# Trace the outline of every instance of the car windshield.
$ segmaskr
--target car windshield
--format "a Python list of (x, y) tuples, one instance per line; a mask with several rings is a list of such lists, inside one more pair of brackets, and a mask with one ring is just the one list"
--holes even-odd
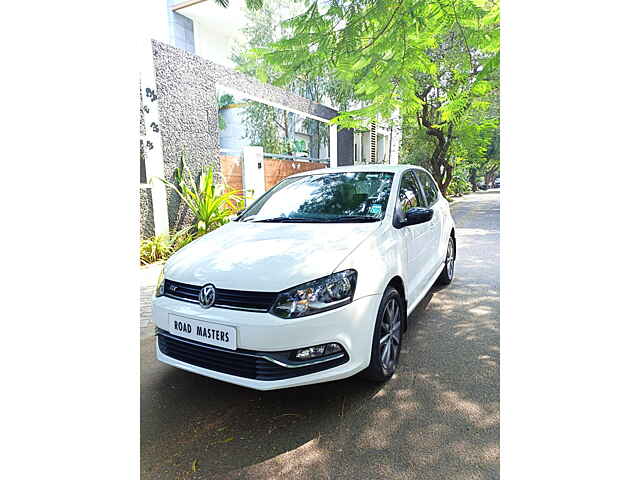
[(346, 172), (338, 173), (317, 174), (286, 178), (248, 208), (238, 220), (248, 222), (343, 223), (350, 222), (368, 222), (379, 221), (384, 217), (389, 197), (394, 173), (381, 172)]

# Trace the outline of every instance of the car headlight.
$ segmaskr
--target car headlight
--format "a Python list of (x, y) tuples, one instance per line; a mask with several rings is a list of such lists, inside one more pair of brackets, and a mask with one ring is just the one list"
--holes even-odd
[(155, 296), (158, 297), (164, 295), (164, 285), (165, 281), (164, 274), (164, 269), (163, 267), (160, 274), (156, 285)]
[(279, 294), (271, 310), (273, 314), (282, 318), (297, 318), (340, 307), (351, 302), (355, 291), (357, 276), (356, 270), (349, 269), (300, 285)]

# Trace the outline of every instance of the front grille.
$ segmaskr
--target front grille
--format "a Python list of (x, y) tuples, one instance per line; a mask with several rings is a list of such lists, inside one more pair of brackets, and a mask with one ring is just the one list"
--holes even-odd
[(156, 329), (159, 349), (164, 354), (174, 359), (196, 366), (210, 370), (240, 377), (261, 380), (276, 380), (292, 378), (325, 370), (346, 363), (350, 357), (345, 353), (341, 358), (309, 366), (294, 368), (288, 368), (259, 357), (259, 355), (275, 355), (286, 356), (291, 352), (264, 352), (244, 350), (239, 349), (234, 351), (220, 348), (181, 338), (161, 329)]
[[(215, 307), (236, 309), (265, 312), (269, 310), (277, 297), (277, 293), (265, 292), (257, 292), (220, 289), (216, 288)], [(199, 303), (199, 295), (201, 286), (186, 284), (169, 280), (165, 280), (165, 286), (164, 291), (166, 296), (195, 303)]]

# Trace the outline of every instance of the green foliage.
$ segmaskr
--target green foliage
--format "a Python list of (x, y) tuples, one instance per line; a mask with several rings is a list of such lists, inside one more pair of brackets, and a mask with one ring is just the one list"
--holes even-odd
[[(232, 59), (240, 71), (266, 82), (270, 81), (273, 76), (273, 72), (256, 63), (251, 49), (263, 47), (274, 41), (279, 21), (278, 12), (272, 1), (268, 0), (259, 11), (247, 12), (248, 23), (243, 32), (248, 41), (245, 49), (235, 49), (232, 55)], [(286, 112), (262, 103), (252, 101), (242, 110), (243, 122), (246, 136), (253, 145), (262, 146), (267, 153), (280, 154), (291, 154), (286, 137), (288, 133), (285, 123), (287, 119)]]
[(140, 260), (141, 264), (148, 264), (163, 260), (169, 257), (172, 251), (170, 236), (165, 234), (165, 235), (154, 236), (150, 238), (142, 240), (140, 246)]
[(231, 58), (237, 66), (238, 70), (265, 82), (279, 85), (308, 99), (318, 102), (332, 103), (344, 110), (353, 98), (353, 90), (352, 86), (337, 78), (329, 68), (318, 73), (299, 68), (285, 79), (282, 78), (282, 71), (280, 67), (264, 60), (264, 54), (270, 51), (270, 46), (282, 37), (286, 38), (292, 34), (293, 30), (288, 26), (290, 20), (282, 15), (298, 15), (306, 10), (303, 3), (298, 0), (265, 0), (261, 9), (247, 13), (248, 24), (243, 30), (244, 36), (248, 39), (246, 44), (235, 48)]
[[(247, 24), (243, 31), (247, 43), (235, 47), (231, 58), (237, 66), (238, 70), (265, 82), (274, 83), (280, 74), (277, 69), (263, 61), (258, 53), (266, 48), (280, 36), (287, 33), (288, 29), (284, 25), (286, 18), (282, 15), (304, 11), (304, 6), (297, 0), (264, 0), (262, 9), (247, 13)], [(295, 119), (292, 114), (258, 102), (250, 102), (242, 111), (246, 136), (253, 145), (261, 145), (267, 153), (291, 155), (300, 151), (293, 136), (294, 129), (290, 128)], [(331, 75), (313, 76), (301, 71), (287, 83), (282, 85), (288, 90), (314, 101), (325, 102), (329, 101), (339, 105), (346, 104), (349, 97), (347, 90), (342, 89)], [(320, 145), (328, 141), (328, 129), (325, 125), (319, 126), (317, 120), (305, 119), (302, 130), (311, 136), (309, 147), (309, 155), (315, 158), (319, 156)]]
[(187, 231), (189, 229), (184, 229), (171, 234), (164, 234), (155, 236), (142, 240), (140, 246), (140, 264), (149, 264), (164, 260), (181, 248), (191, 242), (195, 237)]
[(302, 140), (294, 140), (294, 151), (297, 153), (306, 152), (306, 142)]
[(471, 191), (471, 185), (466, 179), (459, 175), (454, 175), (448, 187), (446, 197), (455, 196), (460, 196)]
[(334, 77), (337, 84), (348, 87), (365, 106), (351, 111), (342, 112), (334, 121), (343, 127), (356, 127), (375, 120), (378, 114), (389, 121), (397, 108), (403, 117), (414, 118), (420, 112), (425, 100), (420, 94), (426, 80), (441, 88), (452, 84), (465, 85), (464, 89), (456, 88), (441, 97), (440, 114), (447, 120), (455, 120), (466, 107), (472, 96), (486, 94), (494, 87), (490, 75), (499, 66), (499, 2), (478, 0), (455, 0), (427, 2), (423, 0), (385, 0), (354, 2), (350, 0), (335, 0), (330, 3), (311, 2), (305, 12), (285, 22), (284, 27), (290, 33), (267, 48), (254, 51), (256, 56), (279, 73), (277, 83), (286, 85), (302, 75)]
[(284, 111), (262, 103), (251, 101), (242, 111), (242, 115), (245, 132), (245, 138), (249, 139), (252, 145), (262, 146), (265, 153), (282, 154), (292, 154), (292, 149), (287, 134), (290, 130), (288, 127), (289, 115)]
[(344, 109), (331, 121), (343, 127), (360, 128), (380, 118), (392, 123), (396, 111), (403, 120), (403, 142), (416, 148), (410, 150), (413, 162), (425, 166), (432, 172), (441, 189), (445, 191), (452, 180), (457, 162), (484, 157), (482, 147), (469, 140), (478, 129), (489, 131), (486, 118), (498, 119), (497, 115), (490, 112), (499, 82), (500, 13), (499, 2), (490, 0), (381, 0), (371, 1), (333, 0), (329, 2), (311, 1), (305, 11), (284, 23), (285, 36), (267, 47), (253, 49), (255, 69), (276, 73), (275, 83), (286, 86), (303, 78), (331, 78), (336, 91), (345, 92), (342, 99), (359, 101), (359, 108)]
[(175, 235), (172, 245), (173, 253), (177, 251), (193, 241), (196, 237), (190, 232), (190, 228), (189, 228), (182, 231)]
[(218, 100), (218, 104), (219, 108), (223, 108), (228, 106), (234, 103), (235, 101), (233, 95), (229, 94), (224, 94), (220, 96)]
[(223, 130), (226, 128), (226, 124), (221, 114), (222, 110), (235, 102), (234, 97), (229, 94), (222, 94), (218, 99), (218, 126), (219, 130)]
[[(455, 175), (462, 175), (474, 183), (474, 178), (483, 174), (489, 164), (499, 165), (499, 151), (496, 146), (499, 141), (499, 107), (497, 94), (493, 91), (482, 97), (483, 107), (476, 107), (472, 105), (454, 121), (430, 117), (433, 113), (433, 108), (425, 114), (426, 120), (421, 119), (417, 122), (413, 119), (404, 119), (401, 158), (403, 162), (421, 165), (432, 172), (442, 191), (447, 191), (447, 187)], [(437, 128), (429, 123), (441, 122)]]
[[(311, 157), (318, 158), (321, 144), (328, 142), (328, 127), (313, 119), (306, 119), (299, 124), (295, 123), (300, 119), (296, 114), (258, 102), (251, 101), (246, 103), (241, 112), (246, 138), (255, 146), (262, 146), (265, 153), (292, 155), (299, 152), (308, 152)], [(310, 144), (306, 145), (305, 141), (293, 138), (294, 130), (306, 133), (310, 136)]]
[(214, 183), (213, 165), (204, 169), (196, 182), (186, 163), (184, 153), (175, 172), (176, 185), (163, 179), (161, 181), (177, 193), (194, 215), (196, 237), (209, 232), (228, 222), (231, 216), (244, 207), (245, 196), (238, 190), (225, 191), (227, 186)]
[(452, 143), (451, 151), (455, 159), (455, 174), (464, 173), (472, 185), (474, 190), (479, 180), (484, 177), (486, 183), (491, 183), (494, 175), (500, 168), (499, 146), (500, 136), (497, 97), (493, 97), (487, 110), (476, 114), (469, 123), (463, 125), (458, 129), (456, 137)]

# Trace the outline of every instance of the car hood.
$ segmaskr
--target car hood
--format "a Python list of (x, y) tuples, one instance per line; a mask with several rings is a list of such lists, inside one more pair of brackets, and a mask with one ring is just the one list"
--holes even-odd
[(184, 283), (199, 285), (210, 283), (219, 288), (236, 290), (277, 292), (330, 274), (351, 251), (380, 226), (380, 222), (369, 223), (319, 224), (299, 224), (231, 222), (204, 236), (181, 249), (169, 259), (165, 267), (165, 278)]

